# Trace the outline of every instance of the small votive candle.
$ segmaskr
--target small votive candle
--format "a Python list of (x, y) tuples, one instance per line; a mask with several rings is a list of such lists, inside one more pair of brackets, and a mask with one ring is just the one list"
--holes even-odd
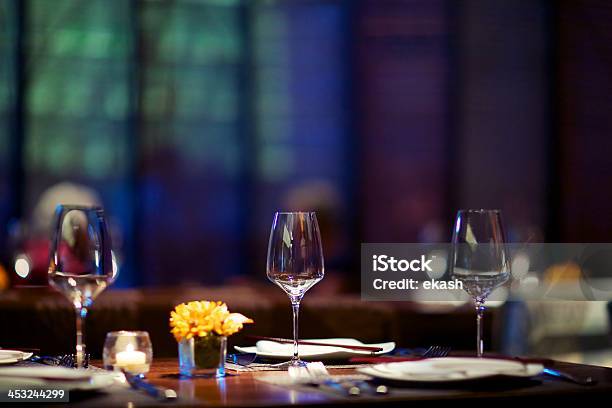
[(109, 370), (119, 371), (124, 370), (134, 374), (143, 374), (149, 371), (150, 366), (152, 359), (152, 346), (147, 332), (141, 331), (118, 331), (108, 333), (104, 344), (103, 357), (104, 367)]

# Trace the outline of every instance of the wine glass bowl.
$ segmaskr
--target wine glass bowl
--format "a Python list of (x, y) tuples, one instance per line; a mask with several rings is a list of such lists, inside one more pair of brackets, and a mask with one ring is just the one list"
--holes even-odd
[(324, 264), (320, 233), (315, 212), (277, 212), (274, 217), (270, 235), (267, 260), (267, 278), (285, 291), (289, 297), (293, 308), (294, 344), (294, 351), (292, 360), (286, 363), (286, 367), (304, 365), (299, 358), (298, 341), (298, 318), (300, 301), (308, 290), (324, 277)]
[(83, 322), (95, 298), (116, 279), (117, 269), (113, 262), (110, 238), (106, 225), (103, 208), (99, 207), (93, 207), (70, 205), (58, 205), (56, 210), (53, 233), (51, 244), (48, 278), (50, 285), (65, 296), (74, 306), (76, 313), (76, 354), (77, 368), (82, 368), (84, 363), (85, 345), (83, 341), (82, 330)]
[(509, 261), (505, 245), (505, 237), (500, 210), (461, 210), (457, 213), (452, 241), (453, 254), (451, 258), (451, 267), (453, 278), (462, 282), (464, 290), (472, 297), (477, 313), (477, 356), (482, 357), (484, 350), (482, 334), (482, 322), (484, 310), (484, 303), (493, 290), (502, 285), (510, 278), (510, 272)]

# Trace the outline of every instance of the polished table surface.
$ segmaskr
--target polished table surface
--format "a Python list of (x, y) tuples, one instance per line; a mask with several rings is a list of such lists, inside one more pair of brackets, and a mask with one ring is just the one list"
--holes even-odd
[[(183, 379), (178, 376), (177, 359), (157, 359), (154, 363), (147, 379), (152, 383), (176, 390), (179, 396), (175, 403), (161, 403), (139, 392), (127, 390), (94, 396), (78, 397), (76, 401), (71, 397), (74, 405), (91, 407), (104, 406), (128, 406), (132, 407), (161, 405), (168, 406), (234, 406), (247, 407), (303, 405), (329, 405), (375, 403), (391, 406), (400, 406), (410, 402), (411, 406), (418, 405), (429, 405), (434, 401), (459, 399), (464, 400), (479, 400), (517, 399), (542, 400), (549, 404), (557, 400), (566, 402), (572, 400), (584, 403), (601, 400), (602, 394), (612, 395), (612, 369), (600, 367), (555, 362), (554, 367), (576, 375), (591, 376), (599, 382), (593, 386), (580, 386), (549, 377), (543, 377), (522, 383), (494, 382), (478, 383), (469, 387), (439, 388), (406, 387), (400, 388), (391, 388), (390, 395), (379, 397), (360, 396), (356, 397), (343, 397), (309, 389), (297, 391), (265, 383), (257, 380), (257, 376), (270, 375), (287, 375), (282, 372), (266, 372), (230, 373), (227, 377), (220, 379)], [(351, 369), (330, 370), (336, 374), (351, 374)]]

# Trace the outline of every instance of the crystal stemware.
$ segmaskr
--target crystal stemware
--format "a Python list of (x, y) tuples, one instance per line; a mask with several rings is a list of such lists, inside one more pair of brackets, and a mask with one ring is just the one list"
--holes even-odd
[(74, 306), (76, 313), (76, 368), (84, 368), (85, 344), (83, 338), (83, 325), (89, 310), (95, 298), (116, 279), (117, 269), (112, 258), (111, 244), (102, 208), (71, 205), (58, 205), (56, 210), (48, 273), (48, 278), (50, 285), (65, 296)]
[(505, 245), (505, 237), (500, 210), (461, 210), (457, 213), (452, 241), (453, 254), (451, 258), (452, 277), (462, 282), (463, 288), (471, 297), (475, 306), (477, 317), (477, 356), (482, 357), (484, 351), (483, 334), (483, 316), (485, 308), (484, 303), (493, 290), (505, 283), (509, 277), (509, 262)]
[(283, 364), (284, 367), (304, 365), (299, 356), (298, 321), (300, 301), (309, 289), (324, 277), (324, 263), (320, 232), (315, 212), (277, 212), (274, 217), (270, 235), (267, 260), (267, 277), (287, 293), (292, 304), (293, 316), (293, 358), (288, 362)]

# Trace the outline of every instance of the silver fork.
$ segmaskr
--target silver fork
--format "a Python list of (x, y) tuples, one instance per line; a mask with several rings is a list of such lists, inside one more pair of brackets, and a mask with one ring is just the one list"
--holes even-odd
[[(306, 367), (297, 368), (294, 377), (306, 378), (306, 382), (347, 396), (358, 396), (365, 393), (375, 395), (384, 395), (388, 393), (388, 389), (385, 385), (374, 386), (365, 381), (367, 377), (360, 375), (347, 375), (333, 378), (322, 362), (313, 362), (307, 363)], [(290, 375), (292, 374), (290, 367)]]
[(389, 391), (387, 386), (383, 385), (374, 386), (366, 381), (366, 377), (359, 375), (350, 375), (344, 376), (339, 380), (334, 380), (322, 362), (316, 362), (312, 363), (308, 363), (307, 366), (309, 372), (320, 378), (328, 378), (327, 383), (333, 383), (342, 385), (349, 395), (361, 395), (365, 393), (373, 395), (386, 395)]
[[(63, 354), (65, 355), (53, 356), (39, 356), (35, 355), (30, 358), (30, 361), (36, 362), (47, 365), (56, 366), (61, 366), (70, 368), (74, 368), (76, 365), (76, 356), (73, 354)], [(88, 368), (89, 360), (89, 354), (84, 354), (84, 368)]]
[(450, 353), (451, 349), (450, 347), (444, 346), (431, 346), (430, 348), (425, 351), (425, 353), (423, 353), (422, 357), (427, 358), (433, 358), (446, 357)]

